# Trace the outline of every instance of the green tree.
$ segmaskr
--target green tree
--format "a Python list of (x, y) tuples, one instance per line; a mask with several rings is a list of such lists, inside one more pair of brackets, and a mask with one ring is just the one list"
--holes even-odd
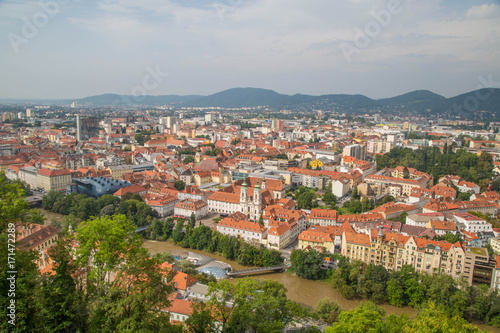
[(182, 162), (185, 164), (188, 164), (194, 162), (195, 160), (193, 156), (188, 156), (184, 158)]
[(43, 223), (44, 219), (42, 215), (36, 210), (30, 210), (28, 203), (24, 200), (25, 192), (21, 185), (17, 183), (10, 184), (8, 180), (3, 173), (0, 173), (0, 229), (3, 233), (7, 228), (9, 223), (28, 222)]
[(40, 315), (44, 318), (43, 322), (44, 330), (48, 332), (79, 331), (86, 331), (88, 311), (86, 301), (82, 289), (78, 288), (72, 276), (76, 271), (71, 254), (72, 250), (71, 243), (72, 239), (62, 234), (55, 247), (51, 248), (50, 255), (54, 263), (55, 275), (48, 275), (43, 278), (37, 292), (38, 300), (40, 304)]
[(175, 181), (173, 185), (174, 185), (175, 188), (179, 191), (185, 190), (184, 189), (185, 187), (185, 183), (183, 181), (179, 180)]
[(333, 324), (337, 320), (338, 316), (343, 310), (336, 302), (328, 298), (323, 298), (318, 301), (313, 313), (316, 317), (325, 322), (329, 324)]
[(184, 321), (190, 333), (214, 333), (219, 332), (216, 324), (216, 320), (212, 312), (212, 308), (207, 304), (203, 302), (195, 302), (197, 301), (191, 303), (192, 312), (190, 316)]
[(189, 227), (190, 226), (192, 228), (194, 228), (196, 223), (196, 220), (194, 212), (193, 212), (190, 217)]
[(403, 170), (403, 178), (406, 179), (410, 179), (410, 173), (407, 167), (405, 166)]
[[(44, 222), (38, 213), (28, 209), (28, 203), (24, 200), (25, 192), (21, 185), (17, 183), (10, 184), (4, 174), (0, 172), (0, 226), (1, 230), (0, 237), (0, 314), (3, 319), (0, 323), (0, 332), (29, 332), (42, 325), (44, 319), (40, 314), (39, 302), (34, 301), (35, 292), (39, 286), (39, 273), (35, 263), (39, 255), (34, 251), (20, 250), (20, 243), (13, 243), (14, 238), (7, 234), (16, 235), (16, 225), (21, 225), (22, 221), (31, 222)], [(10, 313), (11, 300), (15, 300), (15, 318), (9, 317)], [(12, 271), (16, 271), (15, 276), (14, 289), (12, 285)], [(14, 319), (14, 326), (8, 322)]]
[(316, 195), (310, 191), (303, 193), (298, 197), (297, 204), (297, 208), (302, 209), (309, 209), (313, 208), (317, 206)]
[(359, 196), (357, 187), (354, 187), (354, 188), (351, 195), (351, 200), (359, 200), (360, 198), (360, 196)]
[(468, 192), (459, 192), (457, 196), (457, 201), (468, 201), (470, 200), (471, 194)]
[[(222, 294), (226, 297), (232, 298), (234, 305), (229, 320), (225, 323), (224, 331), (233, 332), (281, 332), (284, 328), (297, 322), (309, 316), (308, 311), (303, 307), (287, 299), (286, 294), (286, 290), (283, 285), (278, 282), (270, 280), (260, 280), (245, 278), (243, 279), (238, 279), (233, 286), (228, 280), (219, 281), (216, 285), (212, 285), (209, 289), (209, 294), (213, 296)], [(219, 312), (224, 316), (225, 312), (218, 306)]]
[(114, 214), (116, 209), (114, 205), (112, 204), (105, 206), (100, 210), (99, 215), (100, 216), (110, 216)]
[(332, 327), (326, 328), (326, 333), (348, 333), (371, 332), (378, 332), (383, 333), (387, 332), (385, 323), (384, 322), (385, 311), (371, 302), (364, 303), (361, 303), (357, 308), (347, 311), (342, 311), (338, 317), (338, 322), (333, 324)]
[[(7, 232), (0, 233), (0, 263), (0, 315), (4, 318), (0, 322), (0, 331), (5, 332), (29, 332), (40, 326), (44, 319), (40, 314), (40, 310), (39, 303), (33, 301), (35, 292), (39, 286), (39, 274), (35, 262), (39, 256), (33, 251), (24, 251), (18, 250), (19, 244), (14, 253), (15, 263), (9, 262), (7, 253), (13, 253), (8, 245), (11, 238), (7, 238)], [(7, 307), (11, 305), (11, 299), (15, 299), (15, 318), (6, 316), (11, 312)], [(9, 273), (12, 267), (15, 269), (15, 287), (11, 289), (11, 283), (12, 273)], [(0, 214), (2, 217), (10, 213), (3, 211)], [(14, 319), (15, 326), (11, 325), (8, 321)], [(12, 290), (15, 290), (15, 295), (12, 295)], [(18, 210), (14, 206), (12, 211)], [(9, 294), (13, 296), (9, 298)], [(6, 226), (9, 226), (7, 222)], [(11, 264), (15, 265), (9, 266)]]
[[(167, 331), (169, 319), (168, 314), (157, 310), (169, 307), (168, 294), (172, 291), (171, 286), (164, 280), (170, 273), (161, 266), (162, 262), (158, 257), (150, 257), (146, 249), (142, 247), (143, 238), (134, 232), (136, 226), (123, 215), (116, 215), (112, 217), (93, 218), (80, 224), (77, 230), (76, 239), (80, 245), (76, 252), (76, 262), (80, 269), (92, 268), (86, 275), (86, 295), (89, 303), (90, 315), (89, 331), (111, 332), (120, 331)], [(115, 275), (114, 281), (111, 280), (111, 274)]]
[(325, 271), (321, 269), (320, 265), (324, 262), (324, 258), (326, 254), (317, 251), (313, 249), (309, 250), (304, 250), (296, 249), (292, 251), (290, 258), (291, 264), (291, 268), (296, 275), (303, 278), (310, 279), (321, 279), (323, 276)]
[(143, 134), (139, 133), (137, 134), (135, 134), (134, 138), (139, 145), (142, 146), (143, 146), (146, 141), (146, 137)]
[(143, 201), (141, 197), (138, 193), (128, 192), (126, 192), (122, 197), (122, 202), (130, 200), (134, 200), (142, 202)]
[(178, 219), (177, 223), (173, 232), (172, 238), (173, 238), (174, 243), (181, 243), (184, 238), (184, 233), (183, 231), (184, 227), (184, 223), (183, 219)]
[(189, 275), (194, 275), (196, 274), (196, 270), (194, 265), (190, 260), (184, 259), (178, 262), (179, 269), (183, 272)]
[(437, 333), (445, 332), (450, 333), (462, 333), (466, 332), (469, 333), (482, 332), (482, 331), (462, 318), (457, 316), (450, 318), (442, 308), (430, 303), (429, 305), (420, 310), (416, 318), (404, 327), (404, 332), (409, 333), (418, 333), (422, 332)]
[(405, 224), (406, 222), (406, 218), (408, 215), (408, 213), (406, 212), (404, 212), (400, 214), (398, 220), (400, 223)]
[(371, 203), (370, 200), (366, 197), (364, 197), (361, 201), (361, 210), (364, 212), (370, 211), (373, 208)]

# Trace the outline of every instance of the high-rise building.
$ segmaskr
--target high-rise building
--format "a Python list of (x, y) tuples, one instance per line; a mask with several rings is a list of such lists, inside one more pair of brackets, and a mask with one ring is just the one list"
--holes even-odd
[(276, 129), (274, 129), (278, 132), (283, 132), (284, 130), (284, 121), (282, 120), (276, 120)]
[(171, 128), (173, 127), (175, 122), (175, 118), (170, 116), (168, 117), (166, 117), (166, 126), (167, 128)]
[(283, 120), (273, 119), (272, 122), (272, 130), (276, 132), (283, 132), (284, 130), (284, 122)]
[(82, 127), (81, 121), (81, 117), (80, 115), (76, 115), (76, 121), (77, 137), (77, 141), (82, 141), (82, 131), (81, 127)]
[(87, 140), (92, 137), (96, 137), (99, 136), (99, 124), (96, 117), (82, 117), (78, 113), (76, 116), (77, 138), (78, 141)]
[(205, 124), (208, 125), (212, 124), (214, 120), (213, 114), (209, 113), (205, 114)]
[(361, 160), (365, 160), (366, 158), (366, 146), (358, 144), (352, 144), (354, 145), (345, 146), (343, 150), (343, 156), (347, 156), (354, 157)]

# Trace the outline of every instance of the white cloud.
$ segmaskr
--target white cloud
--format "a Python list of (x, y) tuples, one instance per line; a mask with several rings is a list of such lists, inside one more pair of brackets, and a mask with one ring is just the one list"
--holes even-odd
[(478, 6), (471, 7), (466, 13), (466, 17), (470, 19), (487, 19), (500, 18), (500, 6), (497, 5), (492, 3), (490, 4), (485, 4)]

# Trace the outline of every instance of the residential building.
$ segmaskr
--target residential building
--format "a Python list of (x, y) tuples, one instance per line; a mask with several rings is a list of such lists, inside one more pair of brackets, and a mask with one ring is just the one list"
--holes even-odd
[(233, 217), (228, 217), (223, 219), (218, 223), (216, 228), (218, 232), (222, 234), (236, 237), (244, 240), (248, 242), (252, 242), (256, 243), (261, 244), (267, 235), (267, 229), (263, 226), (256, 222), (251, 222), (245, 219), (237, 219)]
[(358, 144), (352, 144), (354, 145), (349, 145), (344, 147), (343, 150), (343, 156), (347, 156), (354, 157), (361, 160), (365, 160), (366, 158), (366, 146)]
[(332, 209), (323, 209), (313, 208), (307, 219), (309, 225), (318, 225), (322, 226), (337, 225), (337, 211)]
[(66, 190), (67, 186), (71, 184), (72, 180), (72, 170), (68, 169), (53, 170), (45, 169), (40, 169), (37, 173), (37, 186), (43, 188), (47, 191), (55, 190), (58, 191)]
[(34, 167), (24, 167), (19, 169), (18, 175), (18, 179), (25, 182), (26, 183), (33, 189), (37, 187), (38, 187), (38, 178), (37, 174), (39, 170)]
[(486, 284), (487, 286), (491, 286), (494, 271), (496, 267), (496, 258), (490, 259), (488, 252), (485, 248), (478, 248), (471, 247), (466, 249), (466, 254), (463, 275), (467, 280), (470, 285), (475, 285)]
[(162, 197), (151, 199), (145, 199), (144, 202), (157, 212), (160, 217), (164, 217), (169, 216), (174, 214), (174, 210), (175, 204), (180, 201), (179, 200), (177, 196), (165, 196), (167, 197)]
[(332, 193), (338, 198), (343, 198), (348, 192), (351, 188), (350, 185), (350, 181), (346, 178), (339, 178), (332, 181)]
[(111, 177), (117, 179), (122, 178), (123, 175), (128, 173), (132, 173), (133, 171), (132, 165), (117, 165), (115, 166), (110, 166), (107, 168), (109, 171), (111, 175)]
[(483, 219), (477, 217), (468, 213), (453, 213), (453, 219), (457, 222), (463, 224), (465, 231), (474, 233), (481, 232), (492, 232), (492, 227), (490, 223)]
[(174, 207), (174, 215), (178, 216), (182, 216), (188, 218), (190, 218), (193, 213), (196, 220), (201, 219), (208, 214), (208, 204), (204, 201), (192, 199), (185, 199), (176, 203)]

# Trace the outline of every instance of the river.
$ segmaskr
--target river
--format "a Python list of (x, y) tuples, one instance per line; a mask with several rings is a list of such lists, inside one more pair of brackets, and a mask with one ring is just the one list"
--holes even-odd
[[(357, 307), (361, 300), (348, 300), (341, 296), (338, 291), (329, 285), (322, 282), (303, 279), (289, 273), (270, 273), (252, 276), (257, 279), (269, 279), (277, 281), (283, 284), (288, 291), (287, 295), (290, 300), (312, 307), (314, 307), (321, 298), (327, 297), (332, 299), (345, 309), (351, 309)], [(152, 254), (164, 252), (188, 251), (209, 256), (217, 260), (230, 264), (234, 270), (239, 270), (252, 268), (248, 266), (242, 266), (235, 261), (229, 260), (221, 256), (204, 251), (200, 251), (191, 249), (185, 249), (170, 242), (151, 241), (147, 240), (143, 246)], [(382, 305), (388, 314), (398, 314), (405, 313), (411, 316), (414, 312), (414, 308), (406, 307), (401, 308), (386, 304)], [(229, 279), (233, 281), (236, 279)]]
[(44, 223), (49, 226), (52, 220), (56, 220), (62, 222), (64, 219), (64, 215), (63, 215), (45, 210), (41, 208), (36, 208), (46, 217), (46, 221)]
[[(283, 284), (287, 290), (287, 296), (290, 300), (312, 307), (314, 307), (321, 298), (327, 297), (333, 300), (345, 310), (349, 310), (358, 306), (363, 299), (357, 299), (349, 300), (340, 295), (338, 291), (326, 283), (304, 279), (289, 273), (270, 273), (252, 276), (257, 279), (268, 279), (277, 281)], [(187, 251), (208, 256), (220, 261), (230, 264), (234, 270), (239, 270), (251, 268), (251, 267), (238, 264), (236, 261), (229, 260), (219, 255), (209, 253), (205, 251), (186, 249), (169, 242), (163, 242), (146, 240), (143, 245), (152, 255), (163, 252), (170, 252)], [(397, 307), (387, 304), (382, 304), (381, 307), (389, 314), (399, 315), (405, 313), (412, 317), (416, 311), (411, 307)], [(488, 332), (500, 333), (500, 328), (478, 324), (475, 324), (481, 329)], [(237, 281), (234, 278), (228, 281)]]
[[(290, 300), (312, 307), (314, 307), (321, 298), (327, 297), (338, 303), (342, 308), (347, 310), (357, 307), (362, 300), (360, 299), (348, 300), (341, 296), (336, 289), (327, 284), (322, 282), (303, 279), (289, 273), (270, 273), (253, 276), (257, 279), (269, 279), (277, 281), (283, 284), (288, 291), (287, 295)], [(175, 251), (189, 251), (208, 256), (220, 261), (230, 264), (233, 269), (238, 270), (251, 268), (247, 266), (243, 266), (232, 260), (228, 260), (221, 256), (203, 251), (189, 249), (185, 249), (170, 242), (162, 242), (146, 240), (143, 246), (152, 254)], [(401, 308), (386, 304), (380, 305), (389, 314), (399, 315), (405, 313), (411, 316), (415, 315), (415, 310), (411, 307), (405, 307)], [(47, 218), (46, 224), (48, 224), (52, 218), (63, 219), (62, 215), (50, 212), (40, 209)], [(500, 328), (482, 325), (476, 325), (481, 329), (490, 332), (500, 333)], [(236, 281), (234, 278), (229, 281)]]

